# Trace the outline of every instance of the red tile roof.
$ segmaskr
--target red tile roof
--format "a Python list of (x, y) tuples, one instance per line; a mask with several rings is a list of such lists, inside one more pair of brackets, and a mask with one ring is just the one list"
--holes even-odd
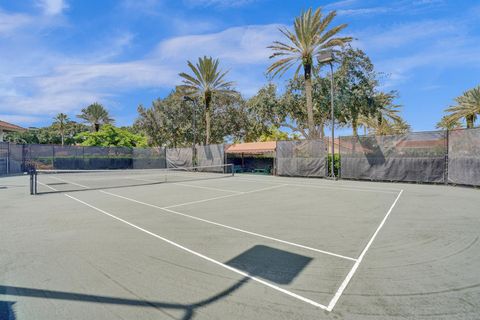
[(10, 131), (17, 132), (26, 131), (26, 129), (16, 125), (3, 121), (0, 120), (0, 129), (2, 129), (4, 131)]
[(266, 142), (259, 142), (243, 143), (230, 145), (226, 150), (226, 153), (231, 154), (259, 154), (275, 152), (276, 148), (276, 141), (268, 141)]

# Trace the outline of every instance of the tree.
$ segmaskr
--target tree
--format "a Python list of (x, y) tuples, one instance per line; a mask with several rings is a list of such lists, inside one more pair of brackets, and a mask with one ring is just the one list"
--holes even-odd
[(182, 94), (197, 100), (204, 104), (205, 125), (206, 129), (205, 144), (209, 144), (210, 140), (211, 127), (212, 99), (216, 96), (235, 96), (239, 94), (231, 89), (235, 83), (223, 80), (228, 72), (228, 71), (223, 72), (223, 71), (219, 69), (219, 60), (204, 56), (203, 58), (198, 58), (198, 63), (194, 66), (190, 61), (186, 61), (193, 74), (191, 75), (183, 72), (179, 74), (183, 79), (184, 84), (178, 87), (178, 91)]
[(281, 131), (278, 127), (272, 126), (268, 129), (268, 132), (263, 133), (258, 139), (258, 141), (278, 141), (293, 140), (297, 140), (300, 138), (298, 134), (293, 133), (295, 134), (289, 135), (287, 132)]
[(112, 124), (114, 121), (109, 115), (108, 111), (99, 103), (93, 103), (87, 107), (82, 109), (80, 115), (77, 115), (77, 117), (83, 120), (91, 125), (95, 132), (98, 132), (102, 124)]
[(341, 124), (350, 125), (354, 136), (358, 135), (359, 118), (362, 116), (366, 117), (370, 117), (378, 114), (378, 109), (382, 107), (381, 102), (374, 90), (379, 83), (377, 74), (374, 69), (374, 66), (369, 58), (362, 50), (353, 48), (349, 46), (337, 54), (340, 65), (335, 75), (336, 82), (335, 86), (336, 90), (336, 103), (339, 107), (338, 119)]
[(436, 128), (438, 129), (447, 130), (451, 130), (458, 129), (462, 127), (461, 122), (458, 120), (452, 120), (447, 116), (443, 116), (441, 120), (436, 124)]
[(465, 119), (467, 128), (473, 128), (478, 115), (480, 115), (480, 86), (469, 90), (463, 93), (463, 95), (456, 98), (457, 105), (452, 106), (444, 110), (449, 113), (447, 116), (447, 121), (451, 123)]
[(276, 40), (272, 45), (268, 47), (274, 51), (270, 58), (281, 58), (267, 69), (267, 72), (273, 76), (281, 76), (289, 69), (298, 63), (295, 73), (295, 78), (298, 77), (299, 71), (303, 66), (307, 118), (308, 136), (312, 138), (318, 136), (315, 127), (312, 94), (312, 72), (314, 68), (315, 57), (317, 57), (327, 49), (342, 46), (351, 41), (351, 37), (333, 37), (348, 25), (342, 24), (331, 29), (327, 30), (330, 24), (337, 14), (334, 10), (323, 18), (320, 7), (313, 13), (311, 7), (294, 20), (294, 33), (285, 28), (279, 30), (289, 41), (289, 43), (284, 43)]
[(147, 147), (147, 138), (141, 135), (135, 134), (126, 129), (117, 128), (109, 124), (105, 124), (107, 125), (102, 126), (99, 131), (93, 132), (85, 132), (81, 133), (76, 136), (77, 141), (81, 143), (81, 145), (86, 146), (101, 146), (105, 147), (110, 146), (135, 147)]
[[(6, 135), (6, 140), (12, 142), (16, 143), (35, 144), (61, 144), (61, 137), (59, 134), (59, 129), (57, 125), (53, 124), (50, 126), (39, 128), (30, 128), (29, 130), (19, 133), (10, 133)], [(64, 135), (64, 144), (69, 145), (75, 144), (76, 142), (74, 138), (78, 133), (84, 132), (89, 130), (89, 127), (83, 124), (68, 120), (65, 122)]]
[(69, 120), (67, 115), (63, 113), (59, 113), (55, 118), (54, 116), (54, 121), (52, 125), (52, 126), (57, 127), (61, 137), (61, 143), (62, 147), (64, 145), (65, 137), (65, 131), (67, 123)]
[[(195, 136), (195, 142), (202, 141), (206, 141), (206, 125), (204, 121), (204, 109), (194, 110), (194, 108), (199, 108), (196, 104), (185, 102), (182, 96), (177, 92), (173, 92), (164, 99), (158, 99), (153, 102), (149, 109), (139, 105), (138, 110), (139, 115), (135, 122), (134, 127), (138, 132), (143, 132), (148, 138), (149, 144), (157, 146), (174, 147), (191, 147)], [(211, 103), (211, 107), (212, 111), (211, 116), (212, 121), (209, 136), (210, 143), (223, 143), (226, 138), (230, 140), (237, 141), (245, 140), (249, 136), (253, 135), (252, 131), (256, 127), (251, 123), (254, 123), (254, 118), (249, 114), (244, 101), (240, 96), (215, 96)], [(193, 128), (193, 121), (195, 121), (195, 131)]]
[(375, 111), (369, 114), (361, 114), (358, 118), (358, 124), (369, 130), (376, 135), (381, 135), (400, 134), (410, 131), (410, 126), (406, 122), (399, 114), (401, 106), (394, 103), (394, 100), (398, 95), (396, 91), (392, 91), (387, 93), (383, 92), (376, 93), (373, 98), (373, 102)]

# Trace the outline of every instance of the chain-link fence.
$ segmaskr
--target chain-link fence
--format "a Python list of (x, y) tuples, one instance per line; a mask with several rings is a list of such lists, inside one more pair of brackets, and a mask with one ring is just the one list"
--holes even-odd
[(387, 181), (432, 182), (440, 183), (444, 182), (446, 178), (447, 134), (441, 130), (434, 132), (425, 132), (409, 133), (400, 135), (374, 136), (340, 137), (341, 178)]
[[(340, 178), (382, 181), (405, 181), (412, 182), (445, 183), (480, 186), (480, 128), (452, 131), (414, 132), (400, 135), (344, 137), (339, 137), (340, 169)], [(201, 167), (211, 166), (218, 168), (225, 163), (225, 148), (223, 144), (203, 146), (197, 146), (194, 153), (192, 148), (141, 148), (65, 146), (30, 144), (23, 145), (0, 142), (0, 175), (22, 173), (33, 167), (40, 169), (64, 169), (68, 170), (87, 169), (151, 169), (191, 167), (195, 164)], [(327, 176), (327, 145), (325, 140), (302, 140), (300, 141), (279, 141), (276, 145), (276, 171), (279, 176), (322, 177)]]
[(167, 168), (192, 167), (193, 165), (193, 148), (167, 148), (166, 153), (166, 158)]
[(224, 168), (221, 165), (225, 164), (225, 148), (223, 144), (213, 144), (211, 145), (196, 146), (196, 165), (203, 168), (202, 170), (210, 171), (213, 170), (220, 170)]
[(276, 147), (276, 152), (277, 174), (281, 176), (314, 177), (325, 177), (327, 174), (327, 146), (324, 140), (301, 140), (299, 141), (278, 141)]
[(448, 159), (448, 182), (456, 184), (471, 185), (480, 186), (480, 128), (475, 129), (459, 130), (450, 131), (448, 137), (449, 142)]
[(0, 142), (0, 175), (5, 175), (9, 173), (8, 171), (9, 167), (9, 144), (7, 143)]
[(154, 147), (152, 148), (133, 148), (133, 159), (132, 165), (133, 169), (155, 169), (166, 168), (166, 149), (159, 147)]

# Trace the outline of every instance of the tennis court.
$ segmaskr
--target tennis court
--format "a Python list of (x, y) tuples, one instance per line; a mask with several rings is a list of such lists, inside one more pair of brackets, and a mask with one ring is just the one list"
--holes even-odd
[(57, 172), (38, 176), (38, 195), (29, 195), (29, 176), (3, 177), (0, 181), (1, 222), (0, 299), (0, 319), (477, 319), (480, 308), (479, 190), (452, 186), (348, 181), (229, 174), (226, 170), (180, 174), (151, 170), (132, 177), (121, 171), (107, 175), (100, 173), (73, 174)]

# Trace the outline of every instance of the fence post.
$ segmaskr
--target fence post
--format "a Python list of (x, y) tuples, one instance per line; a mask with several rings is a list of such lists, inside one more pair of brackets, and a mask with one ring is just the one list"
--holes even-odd
[(444, 180), (444, 184), (448, 185), (448, 172), (449, 150), (449, 134), (450, 130), (447, 129), (446, 132), (446, 146), (445, 159), (445, 163)]
[(11, 143), (7, 142), (7, 147), (6, 164), (6, 174), (9, 175), (10, 173), (10, 159), (11, 153), (10, 148), (10, 144)]
[(339, 144), (338, 149), (338, 171), (337, 175), (339, 180), (341, 179), (341, 136), (338, 136), (338, 140)]
[(52, 169), (55, 169), (55, 145), (52, 145)]

